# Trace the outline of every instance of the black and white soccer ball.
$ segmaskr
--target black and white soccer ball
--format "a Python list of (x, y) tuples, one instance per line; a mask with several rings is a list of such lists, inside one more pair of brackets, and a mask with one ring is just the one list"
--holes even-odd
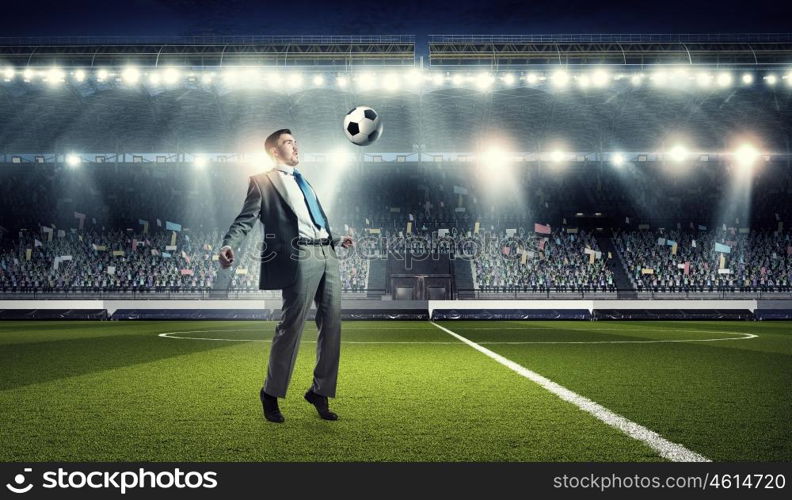
[(344, 118), (343, 124), (344, 132), (349, 140), (354, 144), (361, 146), (369, 145), (376, 141), (382, 135), (383, 125), (380, 115), (372, 108), (365, 106), (357, 106), (348, 112)]

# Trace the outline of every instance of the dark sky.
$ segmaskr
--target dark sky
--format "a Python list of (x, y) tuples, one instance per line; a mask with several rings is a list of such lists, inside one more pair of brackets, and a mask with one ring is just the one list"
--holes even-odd
[(237, 35), (337, 34), (342, 35), (415, 34), (421, 44), (427, 34), (538, 34), (561, 33), (690, 33), (789, 32), (792, 15), (792, 2), (779, 0), (725, 1), (679, 0), (622, 0), (599, 2), (589, 0), (523, 1), (510, 0), (464, 1), (386, 1), (362, 0), (339, 2), (248, 0), (133, 0), (116, 2), (105, 0), (63, 0), (57, 1), (30, 0), (4, 4), (0, 36), (93, 35), (179, 35), (212, 34)]

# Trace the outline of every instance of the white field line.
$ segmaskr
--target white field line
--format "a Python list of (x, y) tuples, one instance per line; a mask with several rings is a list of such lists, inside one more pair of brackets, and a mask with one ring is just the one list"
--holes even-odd
[(653, 431), (621, 416), (595, 402), (568, 389), (460, 335), (436, 323), (431, 323), (450, 335), (522, 376), (534, 382), (564, 400), (573, 404), (608, 425), (645, 444), (654, 450), (662, 457), (675, 462), (710, 462), (707, 458), (690, 450), (679, 444), (669, 441)]
[[(702, 339), (677, 339), (655, 340), (623, 340), (601, 341), (484, 341), (477, 343), (481, 345), (520, 345), (543, 344), (628, 344), (663, 343), (708, 342), (751, 339), (758, 336), (744, 332), (706, 331), (706, 333), (717, 333), (738, 336)], [(220, 329), (216, 330), (198, 330), (165, 332), (158, 334), (158, 337), (185, 340), (200, 340), (234, 342), (271, 342), (271, 339), (239, 339), (217, 338), (184, 336), (179, 334), (206, 333), (232, 333), (248, 331), (253, 332), (261, 332), (261, 329)], [(347, 344), (422, 344), (455, 345), (458, 342), (424, 341), (341, 341)], [(678, 332), (702, 333), (702, 330), (674, 330)], [(641, 331), (668, 331), (664, 329), (646, 330)], [(315, 341), (303, 341), (307, 343), (315, 343)], [(589, 330), (608, 332), (608, 330)], [(478, 328), (477, 330), (490, 330), (488, 329)], [(391, 330), (386, 328), (382, 329), (377, 330)], [(552, 328), (545, 328), (551, 331)]]

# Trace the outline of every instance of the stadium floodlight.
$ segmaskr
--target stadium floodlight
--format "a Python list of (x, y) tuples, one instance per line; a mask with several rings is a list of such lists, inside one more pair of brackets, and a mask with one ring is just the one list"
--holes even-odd
[(509, 166), (513, 157), (505, 149), (498, 147), (493, 147), (480, 154), (479, 160), (482, 165), (492, 170), (501, 170)]
[(772, 86), (776, 85), (777, 81), (777, 76), (774, 74), (769, 74), (764, 77), (764, 78), (767, 84), (771, 86)]
[(368, 90), (373, 88), (376, 84), (376, 80), (375, 76), (371, 73), (368, 72), (358, 75), (357, 79), (357, 83), (359, 87), (363, 90)]
[(80, 82), (80, 83), (84, 81), (86, 77), (86, 72), (82, 69), (78, 69), (73, 72), (73, 77), (75, 81)]
[(624, 154), (620, 152), (616, 152), (610, 155), (611, 164), (616, 167), (620, 167), (624, 165), (626, 161)]
[(560, 150), (555, 150), (550, 153), (549, 157), (552, 162), (557, 164), (563, 162), (566, 158), (567, 157), (566, 153)]
[(222, 74), (222, 78), (224, 83), (229, 86), (234, 85), (238, 81), (239, 75), (237, 70), (230, 68), (228, 68), (223, 70)]
[(121, 76), (124, 82), (130, 85), (136, 84), (139, 80), (141, 75), (140, 70), (136, 67), (132, 66), (128, 66), (122, 70)]
[(302, 74), (298, 73), (290, 74), (287, 80), (289, 87), (294, 88), (298, 88), (302, 86), (304, 78)]
[(74, 168), (78, 167), (81, 163), (81, 159), (78, 155), (74, 154), (67, 154), (65, 158), (66, 165), (70, 167), (70, 168)]
[(582, 74), (577, 77), (578, 84), (580, 88), (587, 88), (590, 86), (591, 80), (590, 82), (590, 78), (588, 75)]
[(414, 87), (420, 84), (425, 80), (422, 73), (419, 69), (413, 68), (405, 73), (404, 76), (406, 82), (409, 86)]
[(792, 86), (792, 70), (791, 72), (787, 72), (784, 76), (783, 79), (785, 79), (788, 86)]
[(602, 69), (597, 69), (599, 70), (595, 70), (591, 77), (591, 80), (594, 86), (599, 87), (604, 87), (608, 85), (611, 79), (609, 73)]
[(329, 153), (329, 158), (331, 167), (338, 169), (346, 168), (351, 165), (354, 159), (354, 155), (343, 149), (337, 149)]
[(176, 84), (179, 80), (181, 76), (179, 70), (172, 67), (164, 69), (162, 77), (164, 82), (168, 85), (172, 85)]
[(5, 81), (9, 81), (14, 78), (15, 74), (15, 70), (13, 67), (9, 66), (4, 69), (3, 74)]
[(160, 72), (156, 71), (155, 71), (149, 74), (149, 83), (152, 85), (158, 85), (161, 81), (161, 77)]
[(746, 168), (750, 168), (756, 163), (760, 156), (760, 153), (756, 147), (749, 143), (744, 143), (737, 148), (734, 153), (734, 158), (739, 166)]
[(553, 85), (557, 88), (563, 88), (567, 86), (569, 82), (570, 78), (569, 73), (563, 70), (557, 70), (552, 73), (551, 81)]
[(59, 84), (63, 82), (65, 77), (65, 72), (61, 69), (57, 67), (53, 67), (46, 72), (46, 78), (47, 82), (51, 85), (55, 85)]
[(23, 78), (25, 82), (29, 82), (33, 79), (34, 75), (34, 71), (29, 68), (26, 68), (23, 72)]
[(432, 78), (432, 80), (435, 86), (439, 86), (442, 85), (445, 79), (443, 75), (439, 73), (435, 74)]
[(464, 78), (461, 74), (457, 73), (452, 76), (451, 80), (453, 85), (458, 86), (459, 86), (463, 83), (464, 79)]
[(391, 91), (397, 91), (400, 87), (400, 83), (399, 79), (395, 74), (389, 73), (382, 78), (383, 86), (386, 90)]
[(97, 80), (97, 81), (102, 82), (106, 80), (108, 78), (109, 74), (107, 70), (105, 69), (99, 69), (96, 74)]
[(212, 82), (214, 77), (214, 73), (208, 72), (210, 73), (204, 73), (201, 78), (202, 83), (205, 85), (210, 85)]
[(637, 87), (641, 85), (643, 79), (643, 75), (639, 74), (636, 74), (632, 75), (630, 80), (631, 80), (632, 85)]
[(677, 144), (670, 149), (668, 153), (669, 157), (676, 163), (681, 163), (685, 161), (688, 157), (689, 153), (688, 149), (683, 145)]
[(348, 80), (346, 76), (339, 75), (337, 78), (337, 83), (338, 87), (342, 88), (346, 88), (348, 84)]
[(535, 85), (538, 81), (538, 76), (536, 73), (530, 72), (532, 73), (528, 73), (525, 77), (527, 83), (531, 85)]
[(203, 155), (197, 155), (194, 157), (193, 164), (194, 166), (199, 169), (204, 169), (208, 164), (208, 159)]
[(314, 86), (320, 86), (324, 85), (324, 77), (319, 74), (314, 76), (312, 81), (313, 81)]
[(664, 86), (668, 81), (668, 74), (664, 71), (657, 71), (652, 74), (651, 78), (655, 85), (660, 86)]
[(720, 87), (728, 87), (732, 85), (733, 81), (733, 76), (729, 73), (720, 73), (717, 78), (717, 82)]
[(512, 73), (508, 73), (504, 75), (503, 74), (502, 80), (504, 84), (510, 86), (514, 84), (515, 82), (515, 77)]
[(746, 73), (742, 75), (741, 80), (743, 84), (748, 85), (749, 85), (753, 83), (753, 75), (749, 73)]
[(477, 75), (475, 81), (476, 87), (480, 90), (486, 90), (490, 88), (494, 81), (494, 79), (492, 75), (488, 73), (482, 73)]
[(712, 82), (713, 76), (709, 73), (705, 72), (701, 72), (697, 74), (696, 79), (698, 85), (704, 88), (709, 87)]

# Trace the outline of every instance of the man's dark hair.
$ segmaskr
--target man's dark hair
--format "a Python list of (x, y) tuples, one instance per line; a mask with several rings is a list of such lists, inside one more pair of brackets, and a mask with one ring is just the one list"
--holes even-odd
[(277, 146), (278, 140), (281, 135), (286, 134), (291, 134), (291, 129), (279, 129), (268, 136), (265, 141), (265, 149), (267, 154), (271, 156), (270, 149)]

